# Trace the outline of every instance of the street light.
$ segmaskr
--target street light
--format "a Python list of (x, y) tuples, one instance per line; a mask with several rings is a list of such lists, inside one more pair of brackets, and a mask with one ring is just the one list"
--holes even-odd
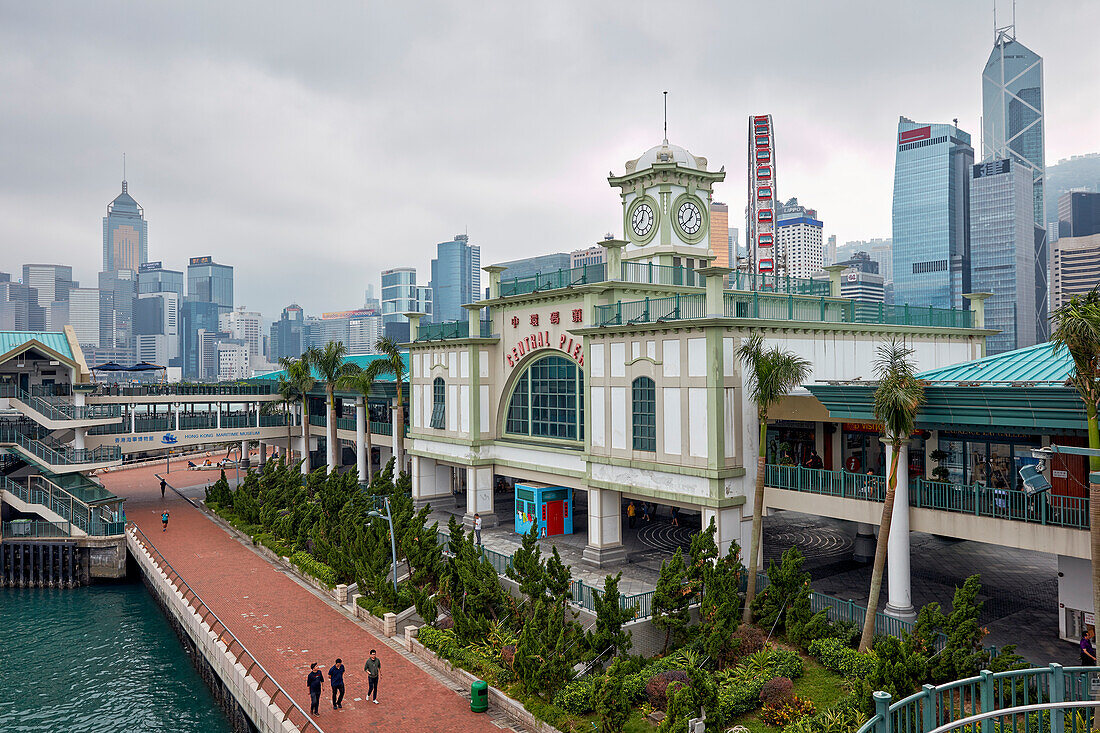
[(388, 497), (384, 497), (385, 515), (375, 509), (368, 512), (369, 517), (386, 519), (388, 523), (391, 542), (393, 587), (394, 586), (395, 595), (398, 591), (397, 586), (396, 553), (396, 546), (391, 513)]

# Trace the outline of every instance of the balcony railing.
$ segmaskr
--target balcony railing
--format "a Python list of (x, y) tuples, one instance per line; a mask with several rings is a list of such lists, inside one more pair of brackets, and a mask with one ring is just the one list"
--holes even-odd
[[(908, 485), (909, 505), (914, 507), (1075, 529), (1089, 529), (1089, 498), (1042, 493), (1029, 496), (1022, 491), (978, 485), (962, 485), (915, 478)], [(775, 488), (846, 498), (881, 502), (885, 500), (886, 482), (884, 477), (791, 466), (767, 465), (765, 477), (766, 485)]]
[(118, 418), (121, 414), (121, 405), (113, 404), (76, 405), (62, 397), (49, 397), (27, 392), (13, 384), (0, 384), (0, 397), (14, 398), (51, 420), (62, 421)]
[(637, 301), (619, 301), (615, 303), (595, 306), (594, 323), (600, 326), (615, 325), (626, 325), (638, 323), (653, 323), (704, 318), (706, 314), (705, 294), (698, 293), (687, 295), (678, 295), (656, 298), (647, 298)]
[[(371, 434), (380, 435), (392, 435), (392, 422), (386, 421), (372, 421), (368, 423)], [(337, 417), (337, 429), (355, 432), (357, 429), (356, 422), (356, 418)], [(318, 415), (310, 414), (310, 424), (322, 427), (327, 425), (327, 416), (323, 413)]]
[(179, 415), (179, 430), (204, 429), (213, 429), (217, 427), (217, 414), (212, 412), (198, 413), (193, 413), (181, 412)]
[[(107, 536), (121, 534), (123, 530), (123, 522), (117, 520), (121, 517), (122, 500), (99, 487), (110, 498), (103, 498), (99, 504), (91, 503), (43, 476), (33, 475), (28, 477), (26, 483), (14, 481), (6, 477), (0, 477), (0, 488), (10, 492), (21, 500), (30, 504), (42, 506), (62, 517), (67, 522), (92, 536)], [(67, 529), (67, 534), (71, 534), (71, 529)]]
[(221, 428), (241, 428), (254, 427), (256, 424), (256, 415), (243, 413), (237, 414), (223, 414), (221, 418)]
[(654, 284), (670, 286), (695, 287), (703, 287), (706, 279), (691, 268), (640, 262), (627, 261), (622, 263), (623, 275), (622, 279), (627, 282), (642, 284)]
[(21, 519), (2, 523), (0, 533), (4, 539), (30, 539), (71, 537), (71, 531), (68, 523)]
[(260, 414), (260, 427), (285, 427), (288, 423), (288, 415), (285, 413), (276, 413), (272, 414)]
[(0, 443), (14, 444), (19, 446), (47, 465), (77, 465), (107, 463), (121, 460), (121, 448), (117, 446), (108, 446), (92, 449), (79, 449), (60, 444), (48, 445), (42, 440), (35, 439), (10, 426), (0, 426)]
[[(874, 692), (875, 715), (860, 727), (858, 733), (928, 733), (936, 729), (982, 731), (1076, 731), (1080, 733), (1094, 729), (1094, 711), (1083, 710), (1075, 715), (1070, 711), (1066, 714), (1053, 708), (1064, 703), (1091, 701), (1091, 682), (1100, 671), (1099, 667), (1065, 667), (1052, 663), (1047, 667), (995, 673), (982, 670), (981, 675), (936, 686), (926, 685), (922, 690), (894, 703), (886, 692)], [(965, 725), (962, 720), (976, 714), (989, 714), (1002, 710), (1006, 713), (1003, 717), (992, 715), (990, 719)], [(1051, 706), (1046, 710), (1018, 712), (1011, 709), (1024, 706)], [(1045, 717), (1047, 725), (1038, 724)], [(951, 724), (960, 721), (958, 728)]]
[(830, 296), (830, 281), (824, 281), (786, 276), (776, 274), (752, 273), (737, 271), (729, 274), (728, 279), (729, 289), (743, 291), (814, 296)]
[[(469, 320), (455, 321), (422, 324), (418, 327), (416, 342), (455, 339), (470, 338)], [(479, 330), (478, 337), (487, 338), (492, 337), (492, 322), (487, 320), (479, 321)]]
[(276, 388), (272, 384), (237, 382), (225, 383), (188, 383), (133, 385), (98, 385), (92, 394), (98, 396), (241, 396), (258, 396), (276, 394)]
[(527, 294), (585, 284), (601, 282), (606, 279), (606, 265), (602, 263), (552, 271), (547, 273), (540, 273), (520, 278), (502, 278), (500, 285), (500, 293), (502, 297)]

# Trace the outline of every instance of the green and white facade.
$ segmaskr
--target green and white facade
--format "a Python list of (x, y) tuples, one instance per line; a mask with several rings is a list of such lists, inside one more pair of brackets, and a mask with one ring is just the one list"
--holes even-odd
[[(466, 486), (468, 521), (476, 511), (487, 522), (512, 520), (495, 514), (493, 491), (498, 476), (568, 487), (587, 496), (586, 560), (603, 565), (623, 558), (622, 508), (628, 498), (700, 510), (704, 525), (714, 518), (723, 548), (733, 539), (748, 547), (759, 431), (737, 351), (743, 338), (755, 333), (812, 361), (811, 381), (869, 379), (876, 345), (897, 337), (913, 346), (921, 370), (979, 358), (985, 346), (980, 311), (870, 306), (839, 297), (839, 272), (827, 283), (748, 275), (708, 266), (709, 208), (713, 184), (724, 179), (724, 171), (708, 171), (706, 160), (665, 142), (626, 164), (625, 174), (608, 179), (620, 191), (626, 240), (605, 241), (607, 263), (500, 283), (499, 268), (488, 266), (490, 298), (468, 305), (469, 321), (419, 326), (419, 316), (411, 313), (409, 451), (415, 499), (426, 503)], [(818, 402), (803, 390), (790, 404), (806, 404), (808, 421), (826, 415)]]

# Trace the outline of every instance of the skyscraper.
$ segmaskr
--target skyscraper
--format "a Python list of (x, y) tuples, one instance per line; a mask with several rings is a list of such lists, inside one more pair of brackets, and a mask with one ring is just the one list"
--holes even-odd
[(168, 366), (169, 362), (178, 358), (180, 349), (179, 318), (179, 296), (175, 291), (165, 291), (139, 294), (134, 303), (134, 329), (135, 351), (137, 360)]
[(792, 198), (785, 204), (778, 207), (777, 240), (779, 245), (778, 250), (785, 259), (785, 275), (801, 278), (810, 278), (814, 274), (821, 271), (823, 266), (823, 222), (818, 218), (816, 210), (808, 208), (799, 204), (797, 198)]
[(480, 300), (480, 247), (468, 244), (468, 235), (460, 234), (450, 241), (437, 244), (437, 257), (431, 262), (431, 282), (433, 313), (431, 320), (438, 322), (464, 320), (468, 317), (463, 305)]
[(1082, 237), (1100, 233), (1100, 193), (1077, 191), (1070, 191), (1059, 197), (1058, 206), (1058, 218), (1059, 236), (1074, 237)]
[(263, 342), (263, 322), (262, 315), (258, 312), (250, 312), (245, 310), (245, 306), (240, 306), (229, 312), (220, 314), (219, 321), (220, 330), (229, 334), (230, 338), (244, 342), (248, 346), (249, 354), (254, 364), (261, 361)]
[[(1033, 223), (1033, 257), (1035, 301), (1048, 301), (1048, 281), (1049, 249), (1045, 226), (1045, 157), (1042, 58), (1015, 39), (1015, 26), (995, 29), (995, 43), (982, 75), (983, 112), (982, 161), (989, 162), (1004, 159), (1013, 160), (1013, 166), (1026, 169), (1032, 178)], [(1045, 309), (1043, 326), (1037, 336), (1041, 341), (1046, 339)]]
[(709, 243), (710, 255), (712, 256), (711, 265), (725, 267), (730, 267), (729, 234), (729, 219), (728, 206), (724, 203), (712, 201), (709, 208), (710, 212), (710, 222)]
[(430, 321), (432, 312), (432, 292), (430, 287), (416, 285), (416, 268), (400, 267), (382, 271), (381, 278), (382, 334), (400, 343), (408, 341), (409, 335), (408, 321), (402, 314), (406, 312), (426, 313), (425, 321)]
[(1037, 298), (1034, 280), (1034, 217), (1031, 170), (1008, 158), (974, 165), (970, 185), (970, 256), (971, 286), (974, 291), (992, 293), (984, 307), (986, 327), (1001, 331), (986, 338), (988, 353), (994, 354), (1034, 345), (1045, 331), (1046, 315), (1046, 298)]
[(78, 343), (82, 346), (98, 347), (100, 343), (100, 291), (96, 288), (82, 288), (76, 287), (69, 290), (69, 323), (73, 328), (77, 337)]
[(923, 124), (901, 117), (899, 121), (893, 196), (893, 270), (895, 303), (945, 308), (964, 307), (962, 294), (970, 292), (968, 257), (969, 253), (969, 178), (974, 157), (968, 134), (949, 124)]
[(292, 304), (283, 309), (280, 319), (271, 325), (269, 347), (271, 361), (275, 362), (284, 357), (296, 358), (306, 350), (302, 339), (302, 334), (304, 322), (304, 312), (298, 304)]
[(227, 313), (233, 310), (234, 300), (233, 267), (215, 263), (210, 256), (190, 257), (187, 273), (187, 298), (194, 300), (217, 303), (220, 313)]
[(126, 269), (119, 269), (99, 273), (100, 308), (100, 347), (107, 349), (133, 349), (133, 319), (134, 301), (136, 297), (136, 272)]
[(28, 287), (37, 289), (37, 303), (40, 307), (47, 308), (53, 301), (68, 301), (70, 288), (78, 286), (73, 281), (72, 266), (48, 264), (23, 264), (23, 284)]
[(122, 193), (107, 206), (107, 215), (103, 219), (103, 272), (109, 272), (124, 269), (136, 272), (141, 264), (147, 262), (147, 224), (143, 215), (143, 210), (128, 193), (127, 181), (122, 180)]
[(214, 363), (216, 349), (212, 352), (214, 339), (218, 333), (219, 325), (219, 304), (208, 301), (198, 301), (186, 298), (181, 308), (181, 331), (182, 337), (181, 350), (184, 377), (201, 379), (216, 376), (216, 367)]
[(161, 292), (176, 292), (181, 302), (184, 296), (184, 277), (183, 272), (164, 268), (160, 261), (143, 263), (138, 269), (137, 280), (137, 290), (138, 294)]

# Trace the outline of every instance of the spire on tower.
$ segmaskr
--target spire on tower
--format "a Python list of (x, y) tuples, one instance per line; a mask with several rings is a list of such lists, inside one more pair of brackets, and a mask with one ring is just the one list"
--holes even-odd
[(122, 155), (122, 165), (123, 169), (122, 182), (122, 192), (125, 193), (127, 192), (126, 169), (126, 155), (124, 152)]
[(663, 94), (664, 100), (664, 139), (663, 141), (665, 145), (668, 145), (667, 125), (667, 98), (668, 92), (664, 90)]

